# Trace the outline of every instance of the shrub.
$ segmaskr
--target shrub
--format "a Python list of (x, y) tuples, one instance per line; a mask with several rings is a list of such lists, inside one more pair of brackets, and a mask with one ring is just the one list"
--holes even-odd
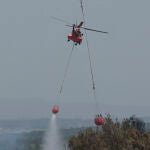
[(69, 139), (69, 146), (70, 150), (150, 150), (150, 134), (145, 132), (144, 127), (144, 122), (138, 119), (136, 119), (134, 123), (132, 122), (131, 117), (129, 119), (125, 119), (121, 122), (120, 122), (116, 119), (117, 120), (113, 121), (110, 115), (107, 115), (105, 119), (105, 123), (100, 127), (92, 128), (88, 128), (84, 130), (79, 132), (78, 136), (74, 136)]

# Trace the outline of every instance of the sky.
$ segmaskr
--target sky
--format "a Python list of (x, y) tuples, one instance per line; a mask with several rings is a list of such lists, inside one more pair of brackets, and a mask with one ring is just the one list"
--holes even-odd
[(94, 100), (89, 66), (88, 53), (84, 34), (82, 45), (75, 47), (72, 57), (67, 76), (64, 85), (62, 95), (59, 95), (60, 86), (63, 79), (67, 59), (72, 47), (72, 42), (67, 43), (67, 34), (71, 32), (71, 28), (69, 28), (63, 23), (51, 18), (52, 16), (66, 20), (72, 24), (76, 22), (80, 22), (82, 19), (80, 4), (80, 0), (28, 0), (24, 1), (16, 0), (2, 0), (0, 3), (0, 90), (0, 119), (33, 118), (46, 118), (50, 116), (53, 105), (59, 105), (60, 109), (59, 117), (64, 118), (91, 118), (96, 112), (95, 104), (98, 104), (98, 112), (105, 114), (110, 113), (116, 116), (129, 116), (133, 114), (140, 116), (150, 116), (150, 71), (149, 67), (150, 61), (150, 41), (150, 21), (149, 17), (150, 11), (149, 7), (150, 1), (146, 0), (128, 0), (124, 1), (116, 0), (84, 0), (85, 19), (86, 19), (85, 27), (108, 31), (108, 35), (87, 31), (91, 55), (94, 78), (96, 86), (96, 101)]

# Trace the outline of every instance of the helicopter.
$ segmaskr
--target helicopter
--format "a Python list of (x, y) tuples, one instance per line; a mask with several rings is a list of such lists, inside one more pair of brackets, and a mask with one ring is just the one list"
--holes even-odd
[(67, 38), (68, 36), (68, 42), (71, 40), (76, 43), (75, 44), (75, 45), (79, 44), (80, 45), (82, 41), (83, 32), (82, 34), (80, 30), (80, 29), (83, 24), (83, 22), (79, 22), (81, 23), (78, 25), (73, 24), (72, 26), (70, 25), (66, 25), (66, 26), (72, 27), (72, 33), (68, 34)]
[(72, 32), (71, 33), (67, 35), (68, 40), (69, 41), (67, 42), (72, 41), (76, 44), (75, 45), (79, 44), (80, 45), (82, 43), (83, 39), (83, 34), (80, 29), (89, 30), (90, 31), (99, 32), (104, 34), (108, 34), (108, 32), (97, 30), (84, 27), (83, 26), (83, 21), (81, 21), (77, 26), (77, 23), (72, 25), (66, 21), (62, 19), (52, 16), (50, 17), (53, 19), (67, 24), (65, 25), (72, 28)]
[(93, 32), (98, 32), (106, 34), (108, 34), (108, 32), (106, 32), (98, 30), (88, 28), (84, 27), (82, 27), (83, 23), (83, 21), (81, 21), (79, 25), (74, 25), (76, 24), (71, 25), (67, 25), (65, 26), (72, 27), (72, 33), (68, 34), (67, 38), (68, 36), (68, 42), (71, 40), (72, 41), (76, 44), (75, 45), (79, 44), (79, 46), (82, 42), (83, 38), (83, 34), (80, 30), (81, 28), (86, 30), (95, 31)]

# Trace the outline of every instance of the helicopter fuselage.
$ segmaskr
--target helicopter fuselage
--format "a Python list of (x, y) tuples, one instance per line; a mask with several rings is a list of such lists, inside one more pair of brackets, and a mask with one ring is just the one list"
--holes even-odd
[(70, 40), (76, 43), (77, 44), (81, 44), (82, 40), (82, 35), (76, 35), (75, 33), (72, 33), (68, 34), (68, 41), (70, 41)]

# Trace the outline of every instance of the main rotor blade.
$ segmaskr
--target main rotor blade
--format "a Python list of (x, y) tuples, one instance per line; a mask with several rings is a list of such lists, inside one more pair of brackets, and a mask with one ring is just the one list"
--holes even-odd
[(62, 22), (66, 24), (67, 22), (67, 24), (71, 24), (71, 23), (65, 20), (52, 16), (50, 16), (52, 19)]
[(68, 24), (65, 26), (72, 27), (74, 26), (72, 25), (68, 25)]
[(97, 30), (88, 28), (82, 27), (79, 28), (83, 28), (83, 29), (92, 31), (99, 32), (103, 33), (108, 34), (108, 32)]
[[(98, 32), (106, 34), (108, 34), (108, 32), (98, 30), (87, 28), (83, 27), (79, 27), (86, 30), (95, 31), (93, 32)], [(66, 26), (70, 27), (74, 27), (71, 25), (66, 25)]]

